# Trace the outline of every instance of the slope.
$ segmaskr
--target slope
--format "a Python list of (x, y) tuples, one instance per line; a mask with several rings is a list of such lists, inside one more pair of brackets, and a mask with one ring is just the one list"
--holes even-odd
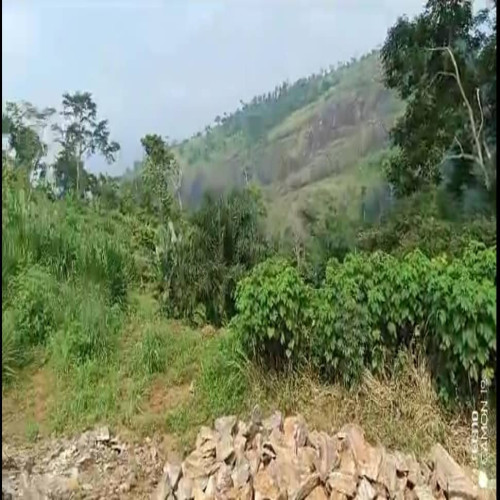
[(351, 205), (360, 198), (361, 188), (373, 185), (380, 176), (380, 168), (366, 168), (368, 158), (385, 147), (388, 130), (403, 108), (403, 104), (383, 85), (378, 53), (374, 51), (358, 60), (298, 81), (291, 85), (283, 84), (270, 93), (255, 98), (248, 104), (244, 103), (235, 113), (216, 118), (216, 126), (206, 126), (205, 131), (178, 145), (177, 152), (184, 170), (183, 194), (186, 200), (196, 203), (204, 189), (220, 191), (235, 185), (240, 185), (251, 179), (262, 185), (272, 214), (277, 212), (283, 226), (282, 211), (291, 216), (297, 211), (289, 211), (290, 203), (299, 210), (304, 198), (311, 198), (318, 189), (333, 192), (336, 199), (348, 200)]

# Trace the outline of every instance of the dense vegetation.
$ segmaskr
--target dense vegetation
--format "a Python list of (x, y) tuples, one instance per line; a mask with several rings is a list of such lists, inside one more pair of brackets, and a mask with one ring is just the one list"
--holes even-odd
[[(174, 380), (185, 382), (185, 369), (201, 359), (199, 419), (242, 405), (245, 387), (234, 362), (248, 357), (254, 364), (277, 372), (309, 366), (324, 381), (356, 386), (366, 369), (378, 375), (390, 373), (408, 351), (425, 358), (440, 396), (451, 404), (475, 399), (481, 379), (496, 384), (496, 201), (493, 193), (496, 141), (493, 131), (496, 102), (491, 89), (496, 83), (491, 54), (496, 52), (496, 31), (477, 32), (476, 28), (487, 16), (472, 17), (470, 2), (430, 1), (416, 21), (400, 20), (390, 32), (381, 54), (387, 86), (397, 89), (408, 105), (391, 133), (392, 142), (377, 136), (365, 153), (386, 149), (361, 160), (339, 145), (360, 139), (358, 134), (372, 117), (395, 117), (399, 108), (390, 90), (366, 85), (366, 65), (379, 65), (376, 52), (345, 67), (280, 87), (252, 101), (191, 142), (171, 148), (162, 137), (150, 133), (141, 140), (145, 156), (133, 173), (115, 179), (86, 172), (84, 159), (97, 152), (112, 162), (120, 146), (111, 140), (107, 120), (97, 120), (97, 109), (90, 93), (64, 94), (60, 114), (65, 127), (60, 126), (55, 109), (38, 110), (29, 103), (7, 104), (2, 117), (2, 131), (9, 134), (10, 151), (2, 154), (2, 383), (7, 389), (28, 366), (47, 366), (56, 376), (58, 394), (62, 394), (55, 421), (60, 428), (76, 419), (91, 421), (107, 418), (119, 407), (128, 418), (137, 411), (141, 393), (156, 374), (170, 372)], [(186, 156), (217, 138), (213, 151), (238, 150), (237, 162), (247, 153), (260, 155), (276, 138), (286, 150), (297, 132), (289, 118), (316, 123), (316, 105), (332, 105), (341, 125), (327, 132), (319, 127), (299, 155), (285, 159), (281, 175), (261, 164), (262, 171), (220, 192), (206, 192), (194, 179), (189, 196), (198, 202), (185, 207)], [(307, 232), (270, 229), (266, 199), (259, 184), (279, 180), (284, 187), (307, 155), (310, 167), (320, 155), (338, 175), (334, 181), (350, 175), (360, 203), (354, 211), (318, 197), (299, 212)], [(228, 326), (229, 334), (211, 343), (202, 357), (197, 335), (187, 332), (183, 338), (156, 329), (159, 316), (180, 319), (193, 326)], [(46, 164), (42, 131), (51, 125), (62, 148), (52, 165)], [(445, 91), (439, 74), (452, 71), (455, 63), (457, 91)], [(138, 290), (142, 297), (154, 296), (159, 311), (145, 320), (149, 309), (136, 299)], [(343, 93), (361, 73), (362, 100)], [(182, 413), (169, 417), (169, 426), (183, 426)], [(330, 159), (327, 146), (333, 140), (338, 156)], [(201, 172), (197, 157), (190, 162), (196, 177)], [(240, 162), (231, 174), (237, 179), (246, 163)], [(438, 167), (445, 158), (453, 179)], [(213, 383), (225, 390), (207, 397)], [(445, 27), (454, 35), (442, 39)], [(464, 151), (452, 153), (457, 142)], [(356, 176), (360, 171), (368, 174), (360, 181)], [(463, 110), (472, 106), (472, 118)]]

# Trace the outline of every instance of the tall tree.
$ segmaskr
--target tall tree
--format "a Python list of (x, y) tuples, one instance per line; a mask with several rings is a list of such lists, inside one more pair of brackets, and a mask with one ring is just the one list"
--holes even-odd
[(396, 90), (407, 103), (406, 112), (390, 133), (397, 152), (387, 164), (388, 179), (395, 187), (398, 195), (406, 195), (423, 188), (438, 184), (447, 176), (451, 189), (460, 194), (464, 187), (479, 185), (491, 192), (495, 184), (493, 158), (496, 147), (496, 98), (492, 90), (496, 88), (496, 29), (490, 25), (487, 9), (473, 16), (472, 2), (465, 0), (429, 0), (422, 13), (411, 21), (401, 17), (390, 30), (381, 52), (386, 85)]
[(146, 189), (152, 194), (151, 203), (151, 208), (159, 211), (162, 217), (166, 217), (171, 208), (172, 200), (170, 191), (172, 187), (179, 195), (182, 173), (173, 153), (166, 140), (157, 134), (149, 134), (141, 139), (141, 143), (145, 151), (146, 157), (143, 166), (142, 174)]
[(110, 140), (110, 134), (107, 120), (97, 120), (97, 107), (90, 92), (76, 92), (72, 94), (66, 93), (63, 96), (61, 116), (63, 120), (63, 125), (56, 124), (54, 128), (59, 136), (58, 142), (62, 145), (62, 151), (59, 157), (59, 161), (72, 161), (76, 168), (76, 177), (75, 181), (77, 193), (81, 195), (81, 179), (84, 172), (84, 159), (96, 153), (101, 153), (109, 164), (113, 162), (120, 147), (118, 143)]
[(52, 108), (47, 108), (40, 110), (26, 100), (18, 103), (10, 102), (6, 102), (5, 111), (2, 115), (2, 132), (9, 135), (9, 145), (14, 150), (16, 155), (14, 164), (18, 167), (24, 168), (29, 176), (41, 166), (41, 161), (47, 151), (47, 146), (42, 139), (43, 133), (47, 125), (50, 118), (56, 111)]

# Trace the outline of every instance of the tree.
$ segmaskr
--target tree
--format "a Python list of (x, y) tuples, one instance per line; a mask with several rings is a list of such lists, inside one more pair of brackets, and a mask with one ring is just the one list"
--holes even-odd
[(41, 137), (47, 124), (49, 119), (56, 111), (52, 108), (47, 108), (40, 110), (27, 101), (23, 101), (19, 103), (9, 102), (6, 103), (5, 111), (2, 115), (2, 132), (9, 134), (9, 146), (14, 149), (16, 155), (15, 160), (15, 166), (26, 169), (28, 177), (40, 168), (42, 159), (45, 155), (47, 151), (47, 145), (42, 141)]
[(75, 182), (77, 193), (81, 196), (81, 178), (84, 171), (84, 159), (96, 153), (102, 154), (108, 163), (113, 162), (120, 147), (117, 142), (109, 140), (108, 120), (97, 120), (97, 107), (90, 92), (77, 92), (72, 95), (68, 93), (63, 94), (61, 117), (63, 118), (63, 125), (55, 124), (54, 129), (59, 135), (58, 141), (62, 146), (63, 150), (58, 159), (60, 163), (64, 161), (73, 161), (76, 168), (76, 177)]
[(493, 91), (496, 87), (496, 29), (488, 25), (488, 10), (473, 16), (472, 1), (428, 0), (423, 13), (411, 21), (401, 17), (390, 30), (381, 52), (386, 86), (396, 90), (407, 103), (405, 114), (391, 131), (390, 135), (396, 150), (387, 163), (387, 176), (400, 196), (440, 184), (446, 176), (448, 187), (459, 195), (465, 187), (481, 184), (489, 192), (494, 186), (492, 159), (496, 150), (496, 98)]
[(173, 183), (172, 178), (174, 177), (180, 190), (180, 170), (171, 149), (168, 145), (166, 140), (159, 135), (155, 134), (149, 134), (141, 139), (141, 143), (144, 148), (146, 156), (143, 167), (142, 175), (146, 189), (152, 194), (152, 208), (158, 210), (163, 218), (170, 212), (172, 201), (169, 186)]

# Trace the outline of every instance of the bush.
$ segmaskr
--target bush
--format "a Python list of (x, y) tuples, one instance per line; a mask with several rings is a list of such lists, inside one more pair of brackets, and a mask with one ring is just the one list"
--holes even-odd
[(40, 266), (34, 265), (19, 273), (11, 284), (10, 301), (2, 305), (12, 311), (13, 331), (13, 343), (17, 349), (24, 351), (26, 360), (29, 356), (29, 349), (36, 346), (44, 345), (56, 327), (58, 319), (59, 303), (57, 291), (57, 283), (53, 276)]
[(382, 252), (349, 254), (342, 264), (333, 259), (328, 265), (323, 286), (314, 290), (308, 289), (296, 270), (283, 261), (271, 260), (260, 265), (238, 285), (237, 298), (238, 314), (233, 324), (246, 351), (268, 363), (286, 358), (310, 357), (324, 375), (340, 379), (349, 384), (357, 380), (365, 368), (378, 372), (393, 369), (398, 353), (409, 348), (427, 353), (433, 373), (443, 398), (449, 399), (460, 395), (474, 397), (482, 379), (490, 382), (495, 379), (496, 349), (496, 249), (474, 243), (458, 258), (441, 257), (430, 259), (418, 250), (399, 258)]
[(192, 215), (187, 223), (175, 225), (175, 239), (169, 231), (159, 231), (157, 250), (158, 294), (165, 310), (171, 316), (178, 318), (185, 318), (193, 321), (196, 316), (213, 324), (220, 325), (231, 318), (234, 313), (234, 293), (237, 283), (244, 273), (265, 257), (267, 249), (262, 222), (263, 211), (259, 195), (250, 188), (243, 191), (234, 191), (228, 195), (217, 198), (206, 196), (199, 210)]
[(417, 248), (430, 258), (444, 253), (459, 256), (472, 241), (478, 241), (490, 247), (496, 243), (496, 219), (483, 216), (478, 216), (474, 218), (464, 218), (454, 213), (455, 218), (443, 217), (443, 209), (439, 205), (445, 201), (440, 200), (439, 193), (432, 192), (418, 194), (403, 200), (399, 200), (391, 212), (384, 217), (380, 223), (363, 228), (357, 235), (356, 247), (365, 251), (382, 251), (399, 255), (403, 255)]
[(331, 276), (339, 266), (338, 261), (332, 260), (327, 267), (327, 277), (325, 286), (315, 291), (315, 300), (313, 304), (313, 317), (312, 352), (314, 363), (327, 378), (338, 378), (348, 386), (360, 378), (371, 346), (369, 332), (368, 312), (365, 304), (358, 300), (356, 284), (353, 280), (334, 281)]
[(238, 283), (236, 305), (238, 313), (234, 323), (234, 327), (245, 349), (255, 357), (263, 359), (277, 367), (281, 366), (284, 360), (295, 360), (307, 350), (310, 313), (310, 290), (304, 283), (297, 270), (284, 259), (275, 258), (266, 261), (255, 267), (251, 274)]

